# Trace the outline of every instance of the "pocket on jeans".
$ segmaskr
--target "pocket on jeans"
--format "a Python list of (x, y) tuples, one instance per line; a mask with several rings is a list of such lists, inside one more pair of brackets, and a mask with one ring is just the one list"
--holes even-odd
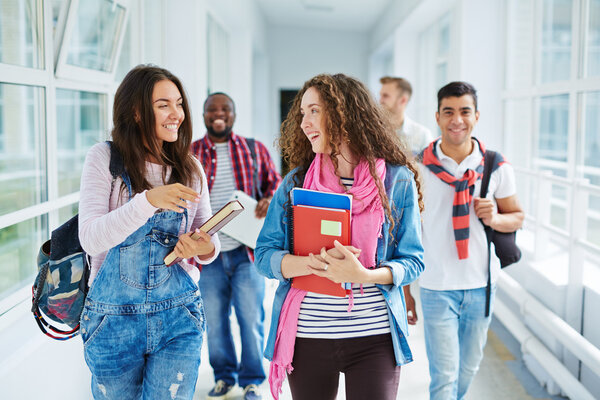
[(106, 325), (108, 320), (107, 315), (94, 312), (84, 309), (81, 317), (80, 324), (80, 330), (83, 342), (86, 347), (101, 333)]
[(119, 269), (121, 281), (130, 286), (137, 288), (143, 289), (147, 288), (149, 275), (148, 266), (150, 259), (150, 246), (148, 238), (144, 238), (144, 239), (128, 246), (122, 247), (119, 250)]
[(181, 306), (181, 307), (188, 317), (194, 324), (197, 328), (199, 332), (204, 333), (205, 327), (205, 316), (202, 301), (198, 300)]

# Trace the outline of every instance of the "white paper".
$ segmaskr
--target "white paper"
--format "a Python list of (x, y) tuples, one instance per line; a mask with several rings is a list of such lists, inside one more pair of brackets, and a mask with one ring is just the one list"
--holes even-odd
[(253, 249), (255, 248), (257, 239), (264, 222), (264, 218), (258, 219), (255, 216), (255, 210), (257, 203), (255, 199), (249, 196), (243, 191), (235, 190), (230, 200), (237, 200), (243, 205), (244, 209), (235, 219), (235, 220), (223, 227), (220, 231), (235, 239)]

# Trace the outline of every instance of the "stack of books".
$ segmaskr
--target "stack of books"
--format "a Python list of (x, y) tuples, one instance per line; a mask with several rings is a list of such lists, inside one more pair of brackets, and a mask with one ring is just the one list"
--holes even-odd
[[(352, 195), (316, 191), (302, 188), (293, 188), (290, 195), (292, 212), (290, 220), (291, 226), (291, 248), (294, 255), (307, 256), (311, 253), (318, 255), (323, 247), (327, 249), (333, 248), (335, 239), (343, 245), (351, 245), (351, 219)], [(326, 278), (312, 274), (293, 278), (292, 287), (312, 292), (341, 297), (346, 296), (350, 290), (350, 283), (336, 283)]]

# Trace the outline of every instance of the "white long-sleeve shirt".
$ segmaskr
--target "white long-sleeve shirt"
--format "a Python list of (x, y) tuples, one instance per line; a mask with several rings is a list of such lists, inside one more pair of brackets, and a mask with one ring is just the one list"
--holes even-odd
[[(116, 180), (111, 194), (112, 176), (109, 171), (110, 149), (108, 143), (100, 143), (93, 146), (87, 154), (83, 168), (81, 180), (79, 210), (79, 236), (82, 247), (91, 258), (91, 269), (89, 284), (93, 282), (109, 250), (119, 244), (148, 221), (158, 209), (150, 204), (146, 196), (146, 191), (136, 194), (128, 201), (128, 190), (120, 191), (122, 180), (120, 176)], [(191, 202), (192, 208), (188, 210), (188, 226), (185, 225), (185, 217), (182, 218), (179, 235), (201, 226), (212, 214), (206, 177), (201, 165), (196, 161), (201, 172), (202, 181), (196, 180), (192, 186), (194, 190), (201, 194), (199, 203)], [(154, 187), (163, 185), (161, 165), (146, 161), (146, 179)], [(179, 263), (185, 271), (197, 282), (200, 276), (198, 269), (184, 260)], [(215, 247), (214, 256), (206, 260), (195, 259), (201, 264), (207, 264), (213, 261), (220, 251), (220, 243), (216, 233), (211, 239)], [(168, 169), (166, 179), (168, 180), (170, 173)]]

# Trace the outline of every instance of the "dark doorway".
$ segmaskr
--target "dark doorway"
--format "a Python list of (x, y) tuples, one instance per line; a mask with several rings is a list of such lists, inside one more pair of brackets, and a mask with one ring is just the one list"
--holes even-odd
[[(288, 114), (293, 103), (295, 97), (299, 90), (300, 89), (289, 89), (283, 90), (283, 88), (280, 92), (280, 126), (286, 118)], [(282, 157), (281, 162), (281, 175), (284, 176), (289, 172), (289, 167), (286, 161)]]

